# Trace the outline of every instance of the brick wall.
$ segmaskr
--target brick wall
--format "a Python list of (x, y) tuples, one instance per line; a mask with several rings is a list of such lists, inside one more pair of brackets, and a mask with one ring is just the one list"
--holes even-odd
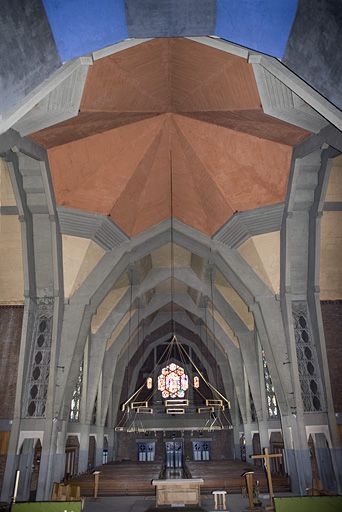
[(12, 419), (13, 417), (16, 388), (18, 364), (23, 314), (24, 306), (0, 306), (0, 399), (1, 403), (0, 414), (0, 419)]
[[(0, 410), (0, 420), (10, 420), (13, 418), (17, 379), (17, 375), (21, 333), (23, 314), (23, 306), (0, 306), (0, 401), (1, 405)], [(2, 485), (2, 481), (6, 463), (9, 438), (9, 432), (0, 432), (0, 489)]]
[(335, 411), (338, 412), (342, 412), (342, 374), (341, 370), (342, 366), (342, 300), (335, 301), (321, 301), (321, 307), (326, 345), (332, 391)]

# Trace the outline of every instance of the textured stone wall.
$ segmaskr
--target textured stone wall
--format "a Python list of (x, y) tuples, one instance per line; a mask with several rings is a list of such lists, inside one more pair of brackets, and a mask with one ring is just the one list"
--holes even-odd
[(332, 391), (335, 411), (341, 413), (342, 411), (342, 375), (341, 371), (342, 365), (342, 300), (338, 300), (334, 301), (322, 301), (321, 306), (323, 321), (326, 344), (327, 353)]
[(0, 396), (1, 405), (0, 412), (0, 419), (4, 419), (8, 420), (13, 418), (16, 388), (19, 353), (23, 315), (24, 310), (23, 306), (0, 306)]

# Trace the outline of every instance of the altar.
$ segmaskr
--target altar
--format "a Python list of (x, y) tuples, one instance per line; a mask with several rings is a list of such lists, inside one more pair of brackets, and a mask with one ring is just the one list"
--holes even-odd
[(156, 487), (156, 506), (167, 505), (175, 506), (178, 505), (200, 505), (200, 487), (204, 480), (200, 478), (181, 479), (176, 478), (172, 479), (164, 479), (152, 480), (152, 484)]

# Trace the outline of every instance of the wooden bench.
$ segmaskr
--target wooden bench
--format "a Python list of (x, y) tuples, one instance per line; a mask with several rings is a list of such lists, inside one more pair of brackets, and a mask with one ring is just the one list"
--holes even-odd
[[(153, 479), (158, 479), (161, 467), (161, 463), (145, 462), (115, 462), (95, 468), (101, 472), (99, 479), (99, 485), (98, 496), (104, 496), (127, 495), (154, 495), (154, 489), (151, 483)], [(73, 478), (72, 482), (80, 486), (82, 496), (93, 496), (94, 492), (94, 475), (89, 473)]]

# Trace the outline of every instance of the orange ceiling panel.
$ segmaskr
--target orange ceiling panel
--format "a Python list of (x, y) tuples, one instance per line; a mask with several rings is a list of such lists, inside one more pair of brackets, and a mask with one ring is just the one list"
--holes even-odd
[(187, 39), (155, 39), (95, 61), (89, 70), (78, 116), (32, 135), (33, 139), (48, 149), (51, 170), (58, 204), (108, 215), (129, 235), (135, 235), (170, 216), (171, 166), (173, 191), (173, 213), (179, 220), (209, 235), (213, 234), (236, 212), (284, 201), (293, 146), (309, 135), (306, 131), (263, 114), (252, 68), (244, 59)]
[(108, 112), (163, 112), (221, 110), (262, 110), (252, 67), (243, 59), (187, 39), (156, 39), (98, 60), (90, 67), (80, 108), (81, 112), (103, 111)]
[(291, 156), (291, 148), (219, 126), (213, 125), (176, 114), (165, 114), (48, 150), (58, 204), (109, 215), (128, 235), (134, 235), (170, 216), (171, 164), (173, 184), (173, 207), (175, 218), (211, 236), (236, 210), (246, 210), (284, 200)]

